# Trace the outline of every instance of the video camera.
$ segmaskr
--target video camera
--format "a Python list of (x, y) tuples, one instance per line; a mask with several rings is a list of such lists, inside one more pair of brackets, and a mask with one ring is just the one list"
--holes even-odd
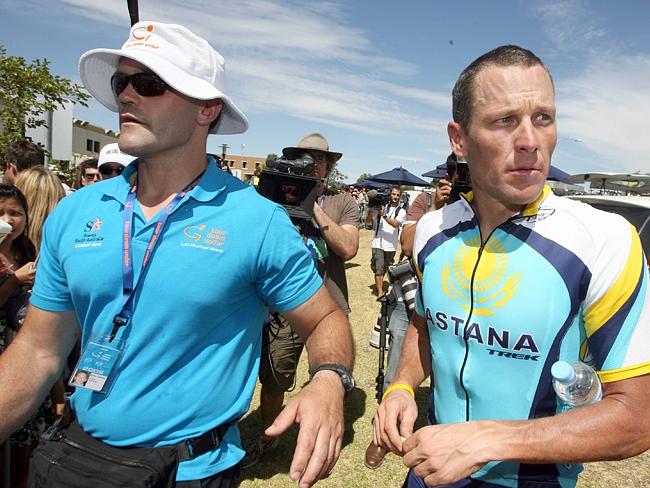
[(294, 159), (289, 159), (284, 157), (268, 160), (266, 164), (268, 169), (288, 174), (301, 175), (309, 175), (313, 170), (315, 163), (312, 156), (308, 153), (306, 153), (299, 157)]
[(446, 162), (447, 172), (449, 180), (452, 182), (452, 187), (449, 199), (449, 203), (452, 203), (460, 199), (460, 194), (471, 191), (471, 184), (469, 168), (465, 161), (458, 161), (454, 153), (451, 153)]
[(380, 192), (376, 190), (371, 190), (367, 192), (368, 204), (368, 208), (379, 208), (388, 204), (390, 199), (389, 194)]
[(258, 190), (261, 195), (283, 206), (287, 211), (293, 223), (298, 226), (304, 236), (320, 236), (319, 231), (312, 225), (313, 208), (320, 179), (310, 176), (315, 163), (311, 155), (306, 153), (295, 159), (289, 159), (284, 157), (266, 161), (267, 169), (261, 172), (258, 186)]

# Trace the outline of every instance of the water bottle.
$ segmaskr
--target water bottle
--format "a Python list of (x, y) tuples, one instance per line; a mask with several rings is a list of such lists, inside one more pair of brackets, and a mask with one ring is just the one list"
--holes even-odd
[(602, 388), (601, 383), (595, 371), (588, 365), (582, 362), (569, 363), (564, 361), (556, 361), (551, 368), (551, 373), (553, 377), (553, 387), (558, 397), (571, 407), (577, 407), (592, 404), (602, 399)]

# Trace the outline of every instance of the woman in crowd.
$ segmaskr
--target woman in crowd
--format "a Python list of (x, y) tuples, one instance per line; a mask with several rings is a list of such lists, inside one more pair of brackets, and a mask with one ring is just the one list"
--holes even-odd
[[(26, 234), (29, 228), (28, 205), (25, 197), (15, 186), (2, 184), (0, 188), (0, 218), (9, 224), (12, 229), (0, 244), (0, 319), (0, 355), (16, 334), (24, 319), (30, 289), (33, 283), (36, 269), (35, 263), (36, 255), (35, 247)], [(35, 414), (25, 425), (11, 436), (11, 486), (15, 488), (26, 487), (29, 461), (29, 456), (38, 443), (41, 432), (55, 421), (55, 414), (51, 399), (48, 397)]]
[(57, 175), (43, 166), (34, 166), (20, 173), (15, 182), (16, 187), (22, 192), (26, 199), (29, 212), (28, 216), (30, 224), (27, 230), (27, 236), (35, 246), (37, 253), (40, 249), (42, 230), (44, 224), (47, 217), (58, 203), (65, 195), (65, 191)]

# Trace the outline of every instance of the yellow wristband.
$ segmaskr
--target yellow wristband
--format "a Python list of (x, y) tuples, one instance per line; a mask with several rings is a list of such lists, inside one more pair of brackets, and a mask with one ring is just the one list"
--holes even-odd
[(386, 396), (390, 393), (395, 390), (404, 390), (410, 393), (410, 394), (414, 399), (415, 397), (414, 391), (413, 389), (410, 385), (402, 383), (397, 383), (399, 384), (394, 384), (388, 387), (383, 394), (382, 398), (382, 402)]

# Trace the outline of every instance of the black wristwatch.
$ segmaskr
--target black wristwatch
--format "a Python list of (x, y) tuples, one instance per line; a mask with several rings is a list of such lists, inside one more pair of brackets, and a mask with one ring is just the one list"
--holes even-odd
[(344, 388), (346, 395), (356, 387), (356, 383), (349, 369), (342, 365), (338, 364), (322, 364), (314, 370), (311, 374), (312, 379), (317, 372), (325, 370), (330, 370), (336, 372), (340, 376), (342, 384)]

